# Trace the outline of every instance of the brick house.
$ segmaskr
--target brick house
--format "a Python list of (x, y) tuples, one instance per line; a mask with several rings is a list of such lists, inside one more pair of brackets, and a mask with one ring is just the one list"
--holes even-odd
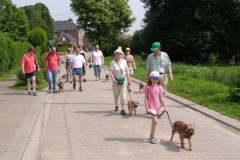
[(73, 46), (83, 45), (83, 30), (77, 28), (76, 24), (72, 21), (74, 20), (70, 18), (68, 20), (62, 21), (55, 21), (53, 22), (55, 31), (55, 37), (58, 41), (58, 45), (69, 44), (69, 43), (75, 45)]

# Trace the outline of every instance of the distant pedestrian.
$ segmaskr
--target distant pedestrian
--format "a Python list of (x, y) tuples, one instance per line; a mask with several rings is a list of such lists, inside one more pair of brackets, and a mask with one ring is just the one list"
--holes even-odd
[[(36, 55), (34, 54), (35, 50), (33, 46), (31, 46), (30, 48), (29, 46), (28, 52), (24, 54), (21, 61), (22, 71), (23, 74), (27, 80), (28, 95), (31, 95), (31, 82), (32, 80), (33, 95), (36, 96), (37, 96), (36, 87), (36, 67), (35, 63), (38, 63)], [(38, 71), (40, 70), (38, 65)]]
[(95, 51), (93, 51), (90, 62), (91, 62), (92, 65), (93, 63), (94, 71), (94, 76), (96, 77), (96, 81), (99, 80), (101, 80), (100, 73), (101, 75), (102, 65), (104, 65), (104, 58), (103, 53), (99, 50), (99, 46), (97, 44), (95, 47)]
[(167, 85), (168, 81), (167, 72), (169, 72), (170, 81), (173, 81), (172, 70), (171, 66), (171, 62), (167, 53), (161, 51), (161, 46), (160, 42), (154, 42), (150, 50), (153, 51), (147, 58), (146, 66), (147, 70), (147, 81), (149, 78), (149, 76), (152, 71), (158, 71), (160, 74), (162, 81), (162, 86), (164, 90), (164, 92), (163, 94), (165, 98), (167, 90)]
[[(126, 48), (126, 54), (124, 58), (125, 59), (126, 59), (128, 67), (128, 69), (130, 77), (131, 78), (133, 74), (133, 70), (137, 69), (136, 68), (136, 67), (135, 63), (134, 58), (130, 53), (130, 48)], [(131, 89), (129, 85), (128, 87), (128, 91), (131, 92)]]
[(127, 85), (130, 86), (131, 84), (131, 80), (128, 72), (128, 68), (126, 60), (122, 58), (123, 54), (123, 52), (119, 47), (118, 49), (114, 51), (115, 56), (113, 61), (111, 61), (110, 66), (110, 76), (112, 79), (112, 87), (114, 99), (115, 105), (116, 103), (115, 110), (116, 111), (118, 111), (119, 107), (119, 98), (120, 96), (121, 112), (119, 112), (123, 115), (126, 115), (126, 110), (125, 112), (124, 107), (126, 103), (126, 93)]
[(70, 80), (70, 83), (72, 83), (72, 69), (69, 70), (71, 71), (68, 71), (70, 63), (70, 60), (73, 54), (72, 53), (72, 49), (70, 48), (68, 48), (68, 51), (66, 55), (65, 53), (64, 67), (65, 65), (67, 77), (66, 81)]
[(151, 115), (152, 120), (150, 137), (149, 139), (151, 143), (155, 144), (156, 142), (156, 140), (154, 136), (155, 131), (158, 120), (157, 116), (161, 115), (162, 113), (161, 103), (164, 107), (166, 112), (168, 112), (165, 100), (163, 96), (163, 93), (164, 91), (160, 84), (161, 83), (160, 80), (161, 79), (160, 75), (158, 71), (154, 71), (150, 73), (150, 77), (148, 80), (147, 85), (144, 89), (145, 97), (145, 103), (146, 113)]
[(69, 71), (72, 67), (73, 83), (73, 89), (76, 89), (76, 78), (77, 80), (76, 76), (78, 76), (79, 80), (79, 91), (83, 91), (82, 86), (82, 80), (83, 82), (82, 78), (84, 74), (83, 69), (83, 65), (85, 70), (86, 70), (86, 63), (85, 59), (80, 53), (80, 49), (78, 48), (76, 48), (76, 54), (74, 54), (71, 58), (70, 62), (71, 62), (69, 66)]
[(83, 82), (86, 82), (86, 77), (85, 79), (86, 74), (86, 70), (85, 65), (86, 65), (87, 68), (88, 64), (88, 61), (85, 53), (82, 46), (80, 44), (78, 47), (80, 51), (80, 53), (85, 59), (86, 63), (84, 66), (83, 64), (83, 74), (84, 72), (83, 78)]
[(55, 47), (51, 47), (51, 52), (46, 53), (44, 60), (44, 70), (47, 70), (48, 84), (48, 93), (53, 93), (51, 92), (57, 93), (56, 87), (57, 81), (57, 75), (60, 70), (61, 66), (61, 58), (57, 52)]

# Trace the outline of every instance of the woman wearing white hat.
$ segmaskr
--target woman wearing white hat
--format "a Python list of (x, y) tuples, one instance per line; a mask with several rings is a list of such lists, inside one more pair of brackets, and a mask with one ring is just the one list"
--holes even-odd
[(110, 76), (112, 79), (112, 87), (115, 104), (116, 104), (115, 111), (118, 111), (119, 97), (120, 97), (121, 110), (121, 114), (124, 115), (126, 115), (126, 113), (124, 109), (124, 106), (126, 102), (126, 98), (127, 86), (129, 86), (131, 85), (131, 81), (126, 60), (121, 57), (124, 55), (124, 54), (120, 46), (118, 49), (114, 51), (115, 56), (115, 60), (112, 61), (110, 65)]

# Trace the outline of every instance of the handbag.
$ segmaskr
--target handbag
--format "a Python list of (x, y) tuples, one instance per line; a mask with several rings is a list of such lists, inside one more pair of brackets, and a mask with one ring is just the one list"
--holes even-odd
[(36, 63), (36, 58), (34, 54), (34, 61), (36, 69), (37, 72), (38, 70), (39, 67), (37, 61)]
[[(119, 85), (123, 85), (125, 81), (125, 76), (122, 78), (116, 78), (114, 75), (114, 77)], [(118, 63), (116, 62), (118, 65), (122, 73), (123, 75), (123, 73)]]
[(122, 78), (118, 78), (114, 77), (119, 85), (120, 85), (124, 84), (125, 78), (126, 77)]

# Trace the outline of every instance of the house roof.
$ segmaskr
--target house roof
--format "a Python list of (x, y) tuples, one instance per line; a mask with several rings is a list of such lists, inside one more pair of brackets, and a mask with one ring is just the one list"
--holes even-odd
[(120, 37), (126, 39), (131, 37), (131, 35), (129, 34), (123, 34), (118, 37)]
[(63, 33), (59, 38), (59, 39), (63, 37), (64, 36), (70, 40), (75, 40), (76, 42), (76, 37), (75, 39), (72, 35), (65, 33)]
[(77, 29), (77, 27), (75, 23), (73, 22), (71, 18), (68, 19), (70, 20), (59, 21), (55, 21), (53, 22), (55, 31), (56, 32), (59, 30), (64, 30)]

